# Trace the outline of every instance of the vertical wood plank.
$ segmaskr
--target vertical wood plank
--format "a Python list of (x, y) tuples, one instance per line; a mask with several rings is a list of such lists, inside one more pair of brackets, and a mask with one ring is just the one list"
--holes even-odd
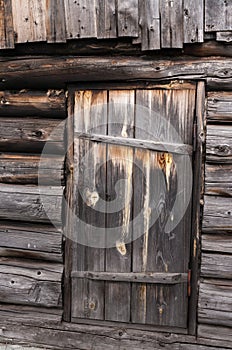
[(138, 13), (138, 0), (118, 0), (118, 8), (117, 6), (118, 14), (118, 36), (121, 37), (137, 37), (138, 35), (139, 30), (138, 25), (139, 20)]
[(163, 0), (160, 2), (161, 24), (161, 44), (162, 48), (182, 48), (183, 46), (183, 5), (182, 0)]
[(205, 31), (207, 32), (224, 31), (228, 31), (232, 30), (232, 18), (231, 14), (232, 10), (232, 2), (229, 0), (205, 0)]
[(66, 24), (67, 34), (67, 39), (88, 38), (97, 38), (97, 5), (96, 0), (67, 0), (63, 3), (65, 3)]
[(41, 41), (46, 41), (46, 25), (45, 21), (46, 5), (46, 0), (12, 0), (14, 30), (16, 34), (16, 43), (32, 42)]
[(12, 5), (11, 0), (6, 1), (4, 0), (0, 0), (0, 49), (7, 49), (14, 48), (14, 35), (13, 24), (12, 9)]
[(142, 50), (155, 50), (160, 49), (160, 25), (159, 4), (159, 0), (145, 0), (140, 3), (140, 18), (142, 45)]
[(47, 42), (50, 43), (61, 43), (66, 42), (66, 34), (65, 15), (64, 0), (46, 0), (46, 22), (47, 38)]
[(204, 1), (202, 0), (190, 1), (192, 0), (184, 0), (184, 43), (204, 42)]
[[(74, 173), (76, 174), (75, 183), (75, 195), (77, 202), (77, 210), (76, 215), (78, 216), (77, 225), (77, 229), (82, 236), (86, 238), (86, 245), (76, 243), (76, 247), (73, 265), (77, 271), (104, 271), (105, 263), (105, 253), (103, 248), (94, 248), (94, 234), (96, 227), (105, 227), (105, 214), (100, 212), (98, 206), (99, 198), (104, 198), (105, 193), (106, 165), (106, 145), (94, 143), (76, 138), (74, 142)], [(96, 132), (102, 134), (106, 134), (107, 122), (107, 91), (77, 91), (75, 95), (75, 108), (74, 112), (75, 118), (75, 131), (80, 132)], [(96, 319), (104, 319), (104, 282), (100, 281), (91, 281), (84, 279), (78, 279), (74, 278), (72, 282), (73, 289), (72, 312), (73, 317)], [(100, 237), (103, 242), (103, 247), (105, 242), (105, 237)], [(80, 220), (85, 224), (83, 225), (78, 224)], [(102, 165), (99, 169), (99, 164)]]
[(98, 0), (97, 17), (97, 37), (100, 39), (116, 38), (117, 37), (117, 33), (116, 28), (117, 30), (116, 21), (116, 7), (115, 0), (100, 0), (99, 2)]
[[(106, 272), (131, 272), (131, 244), (126, 244), (132, 233), (130, 223), (132, 212), (132, 200), (131, 202), (132, 191), (133, 149), (126, 147), (108, 145), (107, 168), (107, 189), (109, 204), (107, 207), (109, 209), (112, 201), (117, 200), (121, 208), (111, 214), (107, 213), (107, 228), (111, 228), (119, 227), (117, 238), (115, 235), (115, 247), (106, 249)], [(122, 91), (109, 91), (108, 135), (112, 136), (133, 137), (134, 117), (134, 91), (126, 90)], [(130, 298), (131, 288), (130, 283), (110, 282), (106, 282), (105, 309), (105, 319), (115, 321), (130, 322)]]

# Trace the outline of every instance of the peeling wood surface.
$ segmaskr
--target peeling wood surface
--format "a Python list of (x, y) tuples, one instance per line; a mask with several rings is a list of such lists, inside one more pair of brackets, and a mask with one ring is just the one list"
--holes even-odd
[(232, 164), (218, 164), (220, 165), (212, 164), (206, 164), (205, 169), (205, 173), (206, 177), (205, 180), (206, 181), (205, 188), (205, 193), (207, 194), (232, 197)]
[(209, 94), (208, 92), (207, 107), (207, 120), (210, 122), (215, 122), (213, 123), (222, 122), (226, 122), (224, 123), (232, 122), (232, 93), (230, 92), (210, 92)]
[(206, 160), (211, 163), (216, 163), (221, 164), (225, 163), (232, 164), (232, 125), (209, 125), (207, 126), (206, 149)]
[(219, 232), (223, 231), (223, 232), (232, 230), (232, 211), (231, 204), (232, 206), (231, 198), (224, 197), (210, 196), (205, 196), (204, 199), (204, 212), (203, 227), (203, 231), (210, 232), (208, 231), (213, 231), (213, 232), (217, 231)]
[(223, 253), (228, 254), (226, 253), (232, 254), (232, 239), (230, 234), (226, 235), (227, 234), (216, 235), (218, 234), (203, 234), (202, 237), (202, 250), (205, 251), (221, 253)]
[(225, 255), (220, 254), (204, 253), (203, 252), (202, 257), (201, 275), (205, 277), (215, 278), (219, 278), (231, 279), (232, 275), (232, 255), (223, 254)]

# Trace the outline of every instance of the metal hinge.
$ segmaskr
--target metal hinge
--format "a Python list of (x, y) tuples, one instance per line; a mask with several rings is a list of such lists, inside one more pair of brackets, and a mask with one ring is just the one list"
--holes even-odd
[(191, 280), (192, 272), (189, 268), (188, 273), (188, 283), (187, 287), (188, 291), (188, 297), (192, 296), (191, 295)]

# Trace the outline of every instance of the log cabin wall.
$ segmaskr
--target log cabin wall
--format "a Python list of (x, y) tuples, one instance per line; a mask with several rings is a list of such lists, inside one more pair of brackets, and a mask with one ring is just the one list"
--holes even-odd
[[(6, 343), (10, 342), (64, 349), (144, 349), (191, 350), (230, 349), (232, 345), (231, 328), (232, 269), (231, 222), (231, 161), (232, 85), (231, 39), (232, 27), (230, 14), (232, 5), (230, 0), (196, 0), (150, 1), (120, 0), (116, 1), (22, 0), (0, 0), (0, 46), (1, 50), (0, 69), (0, 277), (0, 342)], [(64, 243), (62, 239), (62, 229), (61, 196), (65, 188), (64, 159), (63, 152), (65, 139), (62, 127), (50, 139), (50, 133), (66, 116), (66, 101), (65, 90), (69, 82), (101, 80), (133, 81), (137, 79), (141, 80), (152, 79), (159, 83), (173, 84), (177, 80), (189, 79), (206, 82), (206, 140), (202, 162), (202, 171), (205, 181), (200, 203), (203, 210), (201, 244), (197, 298), (198, 302), (196, 335), (166, 333), (150, 330), (144, 331), (123, 326), (74, 325), (63, 321), (64, 304), (63, 299)], [(43, 209), (38, 190), (38, 171), (41, 152), (46, 141), (51, 142), (55, 154), (48, 154), (47, 171), (43, 172), (44, 194), (51, 205), (51, 215), (58, 225), (54, 228)], [(81, 54), (90, 56), (81, 58)], [(128, 55), (137, 55), (133, 59)]]

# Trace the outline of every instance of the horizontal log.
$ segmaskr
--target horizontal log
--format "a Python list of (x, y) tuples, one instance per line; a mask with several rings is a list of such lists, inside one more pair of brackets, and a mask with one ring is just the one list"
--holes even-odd
[(201, 275), (204, 277), (216, 278), (223, 279), (223, 278), (228, 279), (232, 279), (232, 255), (220, 254), (204, 253), (202, 254)]
[(0, 152), (0, 182), (4, 183), (27, 184), (39, 184), (58, 186), (64, 183), (64, 156), (59, 156), (41, 157), (38, 155), (2, 154)]
[(232, 196), (232, 164), (206, 164), (205, 167), (205, 193), (208, 194), (213, 195), (228, 196)]
[(93, 134), (94, 135), (76, 132), (75, 131), (75, 136), (83, 139), (110, 144), (114, 144), (118, 145), (131, 147), (151, 150), (156, 151), (167, 152), (186, 155), (191, 155), (192, 153), (192, 147), (191, 145), (183, 144), (179, 144), (169, 143), (154, 141), (148, 141), (140, 139), (126, 138), (120, 137), (108, 136)]
[(228, 253), (232, 254), (232, 237), (229, 233), (228, 235), (224, 234), (217, 235), (215, 234), (203, 234), (202, 237), (202, 250), (205, 251), (215, 252)]
[(207, 120), (210, 122), (232, 122), (232, 93), (230, 92), (210, 92), (208, 93), (207, 106)]
[(203, 341), (201, 340), (205, 338), (207, 343), (210, 338), (215, 347), (217, 343), (216, 341), (220, 341), (222, 346), (227, 347), (231, 350), (232, 339), (232, 335), (231, 328), (229, 327), (223, 327), (211, 325), (207, 325), (201, 324), (198, 328), (198, 333), (199, 341)]
[(62, 187), (42, 186), (32, 186), (12, 185), (0, 184), (0, 219), (7, 220), (16, 220), (28, 222), (38, 222), (49, 223), (51, 219), (53, 223), (61, 224), (61, 217), (62, 197), (63, 191)]
[(7, 223), (0, 222), (0, 256), (22, 257), (23, 258), (46, 260), (60, 262), (63, 260), (62, 255), (62, 234), (61, 230), (59, 231), (51, 226), (43, 225), (29, 225), (31, 224), (22, 225), (22, 223), (15, 223), (14, 225)]
[(1, 281), (0, 290), (0, 302), (9, 303), (28, 305), (39, 305), (49, 307), (61, 307), (62, 302), (61, 293), (61, 285), (63, 268), (63, 264), (57, 264), (37, 262), (30, 260), (13, 260), (5, 258), (0, 258), (0, 277)]
[(198, 319), (200, 323), (214, 324), (217, 325), (232, 327), (232, 312), (231, 314), (232, 306), (232, 281), (218, 280), (203, 280), (200, 285), (199, 297), (198, 312)]
[(51, 147), (51, 153), (59, 153), (63, 151), (64, 147), (63, 143), (64, 141), (64, 123), (62, 123), (58, 120), (54, 119), (46, 119), (46, 121), (40, 118), (12, 118), (0, 117), (0, 151), (15, 152), (19, 152), (34, 153), (41, 152), (47, 141)]
[(204, 196), (204, 204), (203, 227), (203, 232), (223, 232), (228, 231), (228, 232), (232, 231), (232, 205), (231, 198), (215, 196)]
[(58, 308), (49, 308), (30, 306), (21, 305), (7, 304), (0, 304), (0, 319), (6, 319), (12, 322), (22, 323), (30, 319), (32, 323), (41, 324), (41, 327), (45, 323), (49, 323), (54, 324), (59, 322), (60, 323), (62, 319), (62, 310)]
[(85, 278), (91, 280), (110, 281), (131, 282), (138, 283), (161, 284), (174, 284), (187, 282), (188, 277), (187, 273), (134, 273), (136, 272), (128, 273), (119, 273), (101, 272), (87, 271), (89, 272), (81, 271), (73, 271), (71, 275), (73, 279), (74, 278)]
[(221, 163), (228, 163), (232, 164), (232, 125), (208, 125), (207, 129), (206, 148), (206, 159), (208, 162)]
[(65, 118), (66, 114), (66, 109), (65, 104), (66, 98), (63, 90), (34, 91), (29, 91), (24, 89), (20, 91), (0, 91), (0, 116), (6, 116), (19, 117), (32, 116), (56, 118)]
[(209, 86), (223, 83), (229, 90), (232, 86), (231, 78), (232, 74), (232, 58), (197, 58), (187, 57), (167, 59), (155, 59), (148, 56), (136, 57), (123, 57), (119, 56), (111, 57), (103, 56), (85, 57), (77, 56), (45, 57), (28, 57), (13, 57), (1, 57), (0, 74), (0, 89), (23, 88), (37, 87), (41, 89), (48, 87), (58, 89), (65, 88), (67, 82), (90, 81), (102, 81), (111, 80), (120, 81), (140, 79), (160, 81), (174, 79), (205, 79)]

